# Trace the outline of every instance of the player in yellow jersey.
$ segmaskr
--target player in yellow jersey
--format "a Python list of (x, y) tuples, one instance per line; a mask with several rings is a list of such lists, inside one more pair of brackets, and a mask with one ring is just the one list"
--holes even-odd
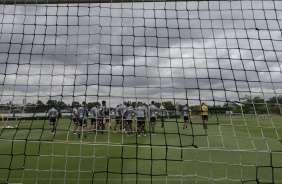
[(208, 112), (208, 108), (204, 102), (201, 104), (201, 110), (200, 108), (203, 123), (203, 127), (204, 129), (208, 129), (207, 124), (208, 126), (208, 117), (209, 113)]

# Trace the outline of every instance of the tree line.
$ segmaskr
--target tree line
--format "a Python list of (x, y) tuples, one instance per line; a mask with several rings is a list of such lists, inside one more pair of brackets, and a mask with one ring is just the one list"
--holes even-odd
[[(224, 114), (228, 111), (232, 111), (233, 113), (256, 114), (277, 114), (281, 115), (282, 95), (272, 97), (267, 100), (259, 97), (249, 98), (251, 97), (246, 97), (243, 101), (239, 102), (241, 104), (234, 105), (230, 105), (231, 103), (226, 103), (222, 105), (208, 105), (209, 111), (212, 113), (217, 113)], [(51, 105), (54, 105), (58, 111), (63, 112), (72, 112), (72, 108), (76, 106), (81, 104), (75, 100), (72, 104), (67, 104), (62, 101), (53, 100), (49, 100), (45, 103), (38, 99), (37, 103), (27, 103), (25, 107), (19, 108), (14, 108), (15, 111), (23, 111), (27, 113), (32, 113), (47, 112), (50, 108)], [(172, 112), (181, 111), (185, 104), (175, 104), (171, 101), (166, 101), (164, 102), (155, 102), (156, 106), (160, 108), (161, 104), (168, 110)], [(190, 108), (193, 112), (193, 114), (198, 114), (200, 110), (200, 105), (191, 105)], [(98, 102), (87, 102), (87, 106), (89, 109), (95, 106), (99, 106), (102, 105)], [(6, 110), (11, 109), (11, 102), (5, 105), (7, 106), (2, 106), (2, 110)], [(138, 102), (129, 102), (131, 106), (136, 107)], [(150, 105), (145, 103), (146, 106)], [(115, 109), (112, 106), (111, 109)]]
[[(239, 106), (231, 110), (235, 113), (241, 113), (248, 114), (246, 113), (253, 114), (276, 114), (281, 115), (282, 113), (281, 111), (282, 107), (282, 95), (278, 95), (280, 96), (275, 96), (270, 98), (267, 100), (264, 99), (259, 97), (249, 98), (245, 98), (245, 101), (242, 102), (242, 106)], [(226, 108), (227, 105), (228, 104), (224, 104)]]

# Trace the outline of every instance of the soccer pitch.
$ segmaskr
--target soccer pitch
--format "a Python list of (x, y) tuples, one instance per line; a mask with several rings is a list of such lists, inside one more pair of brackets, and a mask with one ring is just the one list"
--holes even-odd
[[(200, 118), (193, 118), (188, 130), (182, 130), (183, 119), (166, 119), (165, 128), (161, 128), (160, 119), (157, 123), (157, 136), (151, 136), (148, 132), (146, 138), (141, 133), (141, 138), (137, 138), (135, 132), (132, 137), (128, 137), (124, 134), (113, 132), (114, 120), (111, 121), (112, 129), (107, 125), (105, 134), (88, 134), (89, 139), (80, 139), (72, 134), (73, 124), (70, 119), (60, 119), (57, 128), (56, 134), (52, 136), (48, 120), (20, 121), (8, 121), (7, 125), (19, 125), (18, 129), (6, 129), (1, 132), (1, 142), (0, 146), (1, 152), (0, 183), (65, 183), (69, 184), (76, 183), (123, 183), (127, 184), (134, 183), (235, 183), (256, 183), (261, 182), (282, 183), (282, 143), (277, 139), (282, 137), (282, 129), (281, 118), (219, 118), (219, 123), (216, 118), (210, 118), (207, 135), (202, 127)], [(147, 122), (147, 131), (149, 130)]]

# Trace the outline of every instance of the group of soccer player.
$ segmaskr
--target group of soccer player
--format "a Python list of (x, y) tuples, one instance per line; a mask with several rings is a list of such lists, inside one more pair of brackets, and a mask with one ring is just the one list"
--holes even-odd
[[(114, 113), (115, 117), (114, 133), (116, 133), (118, 125), (120, 130), (123, 134), (126, 132), (128, 137), (132, 136), (133, 132), (137, 131), (137, 137), (141, 137), (141, 131), (145, 137), (147, 132), (145, 124), (147, 117), (150, 125), (150, 131), (152, 136), (156, 136), (156, 128), (157, 116), (159, 115), (161, 122), (161, 129), (164, 125), (165, 118), (169, 118), (169, 113), (162, 104), (160, 108), (156, 107), (153, 100), (148, 107), (143, 103), (139, 102), (135, 110), (129, 103), (125, 102), (123, 104), (117, 105), (115, 109), (110, 112), (110, 108), (106, 106), (106, 101), (102, 101), (102, 105), (91, 107), (90, 112), (86, 106), (86, 102), (82, 102), (82, 104), (74, 107), (72, 113), (72, 118), (74, 125), (73, 135), (77, 135), (81, 139), (81, 132), (86, 140), (88, 133), (95, 134), (99, 132), (104, 135), (105, 126), (107, 122), (111, 128), (110, 113)], [(192, 111), (186, 103), (182, 110), (184, 123), (183, 125), (183, 129), (188, 130), (188, 124), (191, 123), (191, 119)], [(56, 124), (58, 115), (58, 111), (52, 106), (48, 113), (48, 117), (50, 118), (50, 122), (52, 134), (54, 134), (56, 129)], [(208, 122), (208, 108), (203, 102), (200, 109), (203, 123), (203, 127), (206, 131)], [(89, 115), (91, 119), (91, 125), (87, 131), (87, 121)], [(137, 120), (136, 121), (137, 128), (133, 127), (133, 120)]]

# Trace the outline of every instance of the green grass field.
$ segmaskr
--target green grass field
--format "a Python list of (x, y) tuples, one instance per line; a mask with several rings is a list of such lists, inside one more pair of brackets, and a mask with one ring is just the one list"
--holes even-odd
[(0, 155), (1, 159), (0, 170), (0, 183), (51, 183), (58, 184), (65, 183), (69, 184), (76, 183), (108, 183), (112, 184), (119, 183), (129, 184), (134, 183), (161, 183), (256, 183), (261, 182), (282, 183), (282, 145), (279, 140), (282, 136), (282, 120), (267, 118), (232, 118), (220, 118), (218, 123), (213, 117), (209, 121), (209, 127), (206, 134), (202, 127), (200, 118), (194, 118), (193, 122), (188, 131), (182, 129), (182, 119), (177, 119), (178, 123), (173, 119), (166, 120), (165, 128), (160, 128), (160, 121), (157, 125), (157, 135), (144, 137), (137, 138), (135, 133), (133, 137), (128, 137), (124, 134), (109, 132), (102, 134), (89, 134), (89, 140), (79, 140), (77, 136), (72, 135), (73, 123), (68, 119), (60, 119), (55, 136), (51, 134), (48, 120), (22, 121), (9, 121), (4, 125), (18, 125), (19, 129), (4, 129), (0, 135)]

